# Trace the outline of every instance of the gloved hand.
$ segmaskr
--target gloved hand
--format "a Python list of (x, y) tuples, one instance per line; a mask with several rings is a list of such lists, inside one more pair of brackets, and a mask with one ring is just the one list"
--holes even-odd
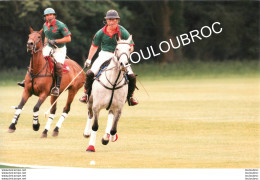
[(56, 43), (56, 41), (54, 40), (48, 39), (47, 41), (50, 45), (54, 46)]
[(84, 68), (89, 67), (91, 64), (91, 60), (87, 59), (84, 64)]

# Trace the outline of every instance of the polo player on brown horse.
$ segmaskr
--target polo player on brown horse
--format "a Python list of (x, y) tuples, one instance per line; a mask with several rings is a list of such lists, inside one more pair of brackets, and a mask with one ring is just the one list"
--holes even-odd
[[(55, 102), (60, 93), (68, 86), (68, 97), (66, 105), (63, 110), (62, 116), (60, 118), (54, 130), (54, 136), (58, 135), (59, 129), (62, 123), (67, 116), (70, 109), (71, 104), (75, 96), (79, 89), (83, 86), (85, 78), (85, 74), (83, 72), (81, 67), (73, 60), (67, 59), (62, 63), (62, 61), (56, 59), (64, 55), (62, 48), (65, 46), (59, 47), (59, 44), (65, 43), (68, 36), (60, 39), (48, 39), (48, 31), (57, 32), (61, 30), (67, 33), (69, 32), (67, 28), (59, 29), (59, 26), (64, 26), (64, 24), (57, 20), (55, 20), (55, 11), (51, 8), (47, 8), (44, 12), (47, 22), (44, 24), (45, 38), (45, 42), (48, 41), (48, 45), (43, 48), (42, 36), (43, 29), (38, 32), (30, 28), (31, 33), (28, 40), (27, 45), (27, 50), (31, 52), (32, 56), (30, 60), (30, 66), (27, 73), (25, 77), (24, 85), (24, 89), (21, 101), (17, 108), (13, 119), (8, 132), (13, 133), (16, 129), (16, 125), (23, 107), (31, 95), (39, 96), (39, 99), (33, 110), (33, 129), (38, 132), (40, 125), (38, 118), (39, 110), (41, 105), (50, 94), (51, 91), (54, 94), (51, 97), (51, 105)], [(50, 128), (51, 123), (54, 117), (56, 110), (56, 103), (51, 107), (49, 118), (41, 137), (47, 137), (47, 133)], [(55, 45), (53, 44), (57, 43), (58, 48), (52, 48), (51, 45)], [(54, 74), (56, 74), (56, 86), (53, 88), (55, 81)], [(78, 74), (78, 76), (70, 85), (69, 84)], [(66, 45), (65, 48), (65, 53), (64, 60), (66, 55)], [(67, 67), (65, 72), (64, 67)], [(48, 57), (46, 55), (48, 50)], [(52, 19), (52, 21), (48, 21), (48, 20)], [(52, 73), (56, 70), (56, 73)], [(48, 15), (52, 13), (52, 15)], [(54, 69), (52, 68), (54, 65)], [(49, 22), (50, 24), (46, 23)]]

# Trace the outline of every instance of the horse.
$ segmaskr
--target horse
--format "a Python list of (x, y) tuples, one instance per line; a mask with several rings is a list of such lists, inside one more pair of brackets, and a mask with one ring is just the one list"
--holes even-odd
[[(105, 108), (109, 110), (106, 130), (105, 129), (105, 134), (102, 139), (102, 144), (107, 145), (109, 141), (115, 142), (118, 138), (117, 131), (117, 125), (122, 112), (123, 107), (126, 101), (128, 90), (128, 81), (126, 75), (127, 67), (129, 66), (128, 61), (130, 54), (131, 49), (129, 44), (132, 39), (132, 35), (131, 34), (127, 40), (121, 40), (119, 37), (115, 51), (115, 55), (111, 59), (110, 64), (103, 71), (100, 76), (97, 77), (93, 83), (92, 87), (92, 91), (90, 97), (88, 105), (88, 117), (86, 125), (83, 136), (87, 138), (90, 137), (89, 145), (87, 151), (91, 152), (95, 152), (95, 144), (96, 136), (98, 128), (98, 119), (100, 110)], [(91, 123), (92, 124), (92, 131), (91, 128)]]
[[(11, 133), (15, 132), (17, 123), (21, 113), (23, 107), (29, 98), (34, 95), (39, 97), (37, 104), (33, 107), (33, 130), (38, 131), (40, 127), (38, 116), (40, 107), (45, 100), (50, 94), (50, 91), (54, 84), (54, 79), (51, 66), (54, 66), (53, 62), (48, 62), (43, 56), (42, 51), (43, 47), (42, 36), (43, 28), (39, 31), (34, 31), (31, 27), (29, 37), (27, 44), (27, 51), (31, 51), (30, 65), (28, 69), (27, 73), (25, 77), (25, 84), (21, 100), (16, 110), (15, 114), (13, 118), (10, 126), (8, 132)], [(83, 69), (74, 61), (66, 58), (64, 64), (66, 64), (69, 71), (63, 73), (60, 89), (60, 95), (75, 76), (78, 75), (68, 88), (68, 96), (67, 101), (62, 114), (60, 118), (57, 123), (52, 135), (54, 136), (58, 136), (62, 123), (67, 116), (70, 110), (71, 104), (75, 96), (79, 89), (83, 86), (85, 79), (85, 73), (78, 74)], [(52, 122), (55, 115), (57, 102), (52, 107), (50, 110), (50, 114), (44, 130), (41, 135), (42, 139), (47, 137), (47, 133), (50, 128)], [(51, 105), (55, 102), (58, 96), (51, 96)]]

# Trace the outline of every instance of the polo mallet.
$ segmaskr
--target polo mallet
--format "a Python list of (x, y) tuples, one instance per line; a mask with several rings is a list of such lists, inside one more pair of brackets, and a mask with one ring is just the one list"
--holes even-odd
[(137, 78), (136, 78), (143, 88), (148, 96), (149, 98), (150, 96), (147, 91), (144, 87), (140, 80)]
[(74, 78), (67, 86), (60, 94), (55, 101), (51, 106), (45, 113), (44, 115), (46, 119), (46, 117), (49, 113), (51, 108), (54, 106), (58, 99), (61, 94), (68, 89), (68, 88), (71, 84), (82, 72), (86, 67), (84, 67)]

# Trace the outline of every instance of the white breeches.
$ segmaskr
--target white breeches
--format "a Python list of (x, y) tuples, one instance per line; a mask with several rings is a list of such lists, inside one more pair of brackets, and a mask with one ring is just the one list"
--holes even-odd
[(101, 50), (98, 55), (97, 59), (94, 62), (91, 68), (91, 71), (94, 73), (95, 77), (98, 73), (101, 66), (104, 62), (108, 60), (114, 56), (114, 53), (109, 52), (105, 51), (103, 51)]
[(50, 56), (52, 54), (55, 60), (60, 63), (64, 64), (65, 59), (66, 55), (67, 48), (65, 47), (67, 46), (65, 46), (61, 48), (57, 48), (55, 49), (54, 47), (54, 49), (51, 47), (47, 45), (43, 48), (43, 54), (44, 58), (46, 56)]
[[(101, 50), (98, 55), (97, 59), (94, 62), (91, 68), (91, 71), (94, 73), (95, 77), (98, 73), (102, 64), (106, 61), (113, 57), (114, 55), (115, 54), (110, 52), (104, 51)], [(132, 74), (133, 74), (132, 68), (129, 66), (127, 69), (127, 71), (129, 75)]]

